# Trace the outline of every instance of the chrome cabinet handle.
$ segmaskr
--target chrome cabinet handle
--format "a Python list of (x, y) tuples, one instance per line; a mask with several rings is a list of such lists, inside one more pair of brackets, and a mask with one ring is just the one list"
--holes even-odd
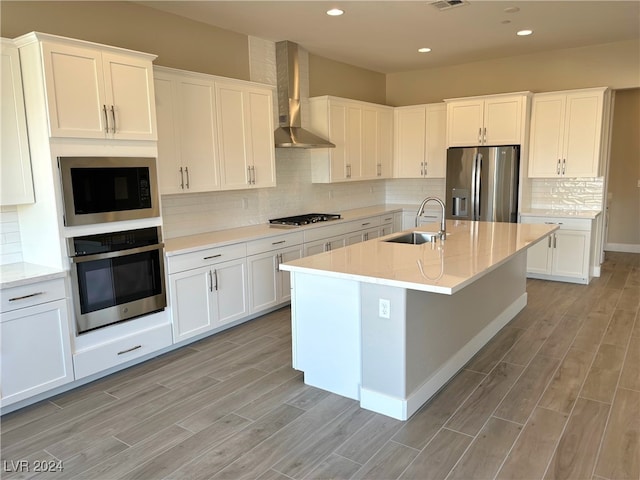
[(183, 167), (180, 167), (179, 170), (181, 178), (180, 186), (182, 190), (183, 188), (184, 190), (184, 178)]
[(367, 231), (364, 235), (364, 239), (365, 241), (369, 240), (368, 236), (369, 238), (369, 235)]
[(203, 257), (203, 260), (207, 260), (220, 257), (223, 255), (221, 254), (214, 254), (216, 255), (206, 256), (208, 257)]
[(276, 272), (279, 272), (280, 270), (279, 266), (281, 262), (282, 264), (283, 262), (283, 257), (281, 253), (276, 255)]
[(276, 245), (286, 243), (286, 240), (282, 240), (280, 241), (272, 242), (272, 245)]
[(255, 166), (256, 165), (252, 166), (253, 183), (255, 186), (256, 182), (256, 173)]
[(484, 130), (483, 139), (483, 143), (486, 143), (487, 141), (487, 130), (485, 126)]
[(213, 270), (213, 277), (215, 282), (214, 283), (214, 289), (217, 291), (219, 288), (218, 279), (217, 270)]
[(381, 163), (378, 163), (377, 166), (377, 176), (381, 176), (382, 174), (382, 167)]
[(120, 355), (125, 354), (138, 349), (142, 348), (142, 345), (137, 345), (131, 348), (118, 352), (117, 355)]
[(186, 188), (189, 189), (190, 187), (190, 178), (189, 174), (188, 167), (185, 167), (186, 179)]
[(115, 109), (113, 105), (111, 106), (111, 110), (113, 122), (112, 130), (115, 135), (116, 132), (116, 122)]
[(209, 288), (210, 292), (213, 292), (213, 279), (212, 272), (213, 271), (209, 270)]
[(560, 169), (561, 161), (562, 160), (558, 159), (557, 164), (557, 175), (560, 175), (560, 171), (562, 171)]
[(105, 133), (109, 134), (109, 124), (108, 119), (107, 106), (103, 104), (103, 110), (105, 122)]
[(552, 243), (552, 239), (551, 237), (553, 236), (549, 235), (548, 238), (548, 248), (551, 248)]
[(482, 129), (480, 126), (478, 133), (478, 143), (482, 144)]
[(563, 159), (562, 164), (562, 173), (563, 177), (565, 175), (566, 167), (566, 159)]
[(361, 226), (365, 226), (370, 225), (370, 222), (364, 222), (366, 223), (362, 223)]
[(424, 176), (424, 162), (421, 162), (420, 165), (421, 165), (420, 174), (422, 176)]
[(424, 176), (428, 176), (428, 162), (425, 161), (424, 164)]
[(553, 238), (553, 247), (554, 249), (557, 248), (557, 237), (554, 233)]
[(8, 301), (10, 302), (23, 300), (44, 294), (46, 292), (37, 292), (35, 293), (34, 293), (22, 296), (10, 298)]

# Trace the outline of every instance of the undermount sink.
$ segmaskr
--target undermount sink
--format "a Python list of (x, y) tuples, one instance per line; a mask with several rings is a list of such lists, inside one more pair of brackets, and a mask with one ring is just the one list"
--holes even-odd
[(426, 243), (433, 242), (437, 240), (439, 235), (437, 232), (410, 232), (402, 235), (385, 240), (382, 240), (385, 242), (398, 243), (418, 245)]

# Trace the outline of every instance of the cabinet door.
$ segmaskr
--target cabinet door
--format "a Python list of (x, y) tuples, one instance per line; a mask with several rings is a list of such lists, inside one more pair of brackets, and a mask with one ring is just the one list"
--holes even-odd
[(424, 168), (426, 141), (426, 111), (424, 106), (417, 107), (401, 108), (395, 110), (395, 133), (394, 168), (394, 178), (422, 178), (424, 175)]
[(426, 177), (435, 178), (444, 178), (446, 175), (446, 107), (443, 103), (442, 105), (430, 105), (426, 106), (426, 151), (425, 164), (424, 168)]
[(483, 145), (506, 145), (521, 144), (523, 97), (519, 96), (513, 97), (502, 97), (486, 99), (484, 105)]
[(589, 249), (590, 248), (589, 241), (590, 236), (589, 232), (581, 231), (559, 230), (555, 232), (553, 261), (552, 270), (553, 275), (581, 278), (585, 279), (588, 277)]
[(330, 150), (331, 173), (330, 177), (331, 181), (339, 181), (347, 179), (347, 107), (343, 104), (337, 104), (334, 102), (330, 102), (329, 107), (329, 138), (336, 146)]
[(378, 178), (380, 170), (379, 165), (380, 161), (378, 147), (378, 113), (375, 109), (367, 108), (362, 108), (361, 113), (362, 117), (361, 142), (362, 153), (361, 158), (361, 179), (371, 179)]
[(174, 343), (205, 332), (214, 328), (214, 299), (213, 294), (214, 282), (211, 267), (202, 267), (197, 269), (176, 273), (169, 276), (171, 306), (173, 321), (173, 327)]
[(320, 240), (308, 243), (305, 243), (304, 248), (304, 256), (309, 256), (318, 254), (327, 251), (327, 240)]
[(376, 171), (377, 178), (391, 178), (393, 174), (393, 109), (383, 109), (378, 112), (377, 119), (377, 173)]
[(481, 144), (482, 138), (483, 116), (484, 102), (481, 100), (468, 100), (451, 102), (447, 104), (447, 143), (449, 147), (458, 146), (469, 146)]
[(550, 274), (551, 270), (552, 252), (553, 252), (552, 247), (553, 233), (546, 238), (542, 240), (527, 250), (527, 272), (539, 274)]
[[(291, 289), (290, 272), (279, 269), (278, 273), (279, 279), (278, 278), (279, 303), (286, 302), (291, 300)], [(289, 249), (283, 249), (280, 253), (280, 261), (284, 263), (302, 258), (302, 246), (297, 246)]]
[(0, 315), (1, 363), (0, 369), (2, 377), (1, 404), (5, 406), (70, 382), (74, 380), (70, 342), (69, 324), (66, 300), (56, 301), (17, 310)]
[(215, 265), (211, 266), (214, 285), (214, 292), (216, 293), (215, 326), (223, 325), (246, 316), (249, 312), (247, 293), (247, 270), (246, 261), (243, 259)]
[(0, 168), (0, 205), (12, 205), (34, 203), (34, 197), (27, 129), (22, 82), (18, 49), (14, 46), (8, 44), (3, 40), (1, 46), (1, 56), (2, 62), (0, 68), (0, 86), (1, 90), (0, 105), (1, 114), (0, 119)]
[(563, 161), (566, 159), (566, 168), (562, 174), (571, 177), (598, 177), (598, 167), (600, 155), (600, 144), (602, 125), (603, 94), (590, 92), (583, 94), (572, 94), (567, 96), (565, 121)]
[(168, 78), (157, 75), (154, 80), (158, 139), (157, 147), (158, 151), (158, 160), (159, 192), (163, 194), (184, 193), (184, 179), (181, 170), (180, 140), (178, 129), (179, 120), (177, 110), (177, 102), (175, 89), (175, 82)]
[(140, 140), (157, 140), (156, 115), (153, 88), (153, 73), (151, 61), (103, 51), (102, 56), (106, 96), (105, 100), (109, 113), (109, 125), (113, 139)]
[(48, 43), (42, 43), (43, 56), (48, 108), (50, 137), (104, 138), (108, 133), (108, 115), (105, 97), (105, 90), (101, 51), (94, 49), (65, 45), (55, 45)]
[(257, 312), (275, 306), (278, 302), (277, 282), (276, 278), (278, 273), (278, 257), (276, 252), (267, 252), (260, 254), (254, 255), (247, 257), (249, 275), (251, 312)]
[(246, 114), (249, 122), (249, 133), (251, 156), (253, 187), (271, 187), (276, 185), (275, 160), (275, 151), (273, 133), (273, 96), (271, 90), (253, 88), (247, 92), (249, 110)]
[(235, 85), (216, 83), (216, 92), (219, 152), (221, 183), (223, 189), (245, 188), (249, 186), (250, 174), (249, 170), (250, 162), (248, 147), (245, 114), (245, 96), (241, 87)]
[(364, 233), (361, 231), (358, 232), (353, 232), (349, 234), (347, 234), (344, 241), (346, 246), (350, 245), (353, 245), (361, 242), (365, 240)]
[(556, 177), (560, 174), (560, 165), (562, 153), (566, 95), (550, 95), (548, 96), (534, 96), (532, 104), (532, 112), (530, 144), (529, 177), (535, 178)]
[(362, 178), (362, 155), (363, 127), (362, 108), (354, 105), (348, 105), (347, 110), (346, 145), (346, 161), (347, 169), (346, 173), (348, 179), (357, 180)]
[(217, 131), (216, 126), (216, 94), (213, 82), (188, 78), (177, 79), (177, 110), (179, 117), (179, 141), (182, 172), (178, 174), (184, 192), (202, 192), (220, 189), (220, 174), (217, 161), (218, 155), (216, 140)]

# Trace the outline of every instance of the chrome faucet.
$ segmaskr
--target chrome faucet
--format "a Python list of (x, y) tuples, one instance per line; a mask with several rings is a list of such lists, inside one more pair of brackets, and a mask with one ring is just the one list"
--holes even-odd
[(426, 197), (422, 202), (419, 208), (417, 213), (415, 222), (417, 228), (419, 217), (423, 215), (426, 204), (430, 201), (435, 201), (440, 205), (441, 209), (441, 222), (440, 231), (437, 233), (441, 241), (446, 240), (446, 234), (445, 205), (442, 200), (436, 197)]

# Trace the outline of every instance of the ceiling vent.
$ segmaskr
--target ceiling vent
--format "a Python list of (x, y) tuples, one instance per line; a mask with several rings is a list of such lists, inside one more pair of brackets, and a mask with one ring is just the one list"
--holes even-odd
[(470, 4), (465, 0), (438, 0), (429, 4), (441, 11), (452, 9), (452, 8), (464, 6)]

